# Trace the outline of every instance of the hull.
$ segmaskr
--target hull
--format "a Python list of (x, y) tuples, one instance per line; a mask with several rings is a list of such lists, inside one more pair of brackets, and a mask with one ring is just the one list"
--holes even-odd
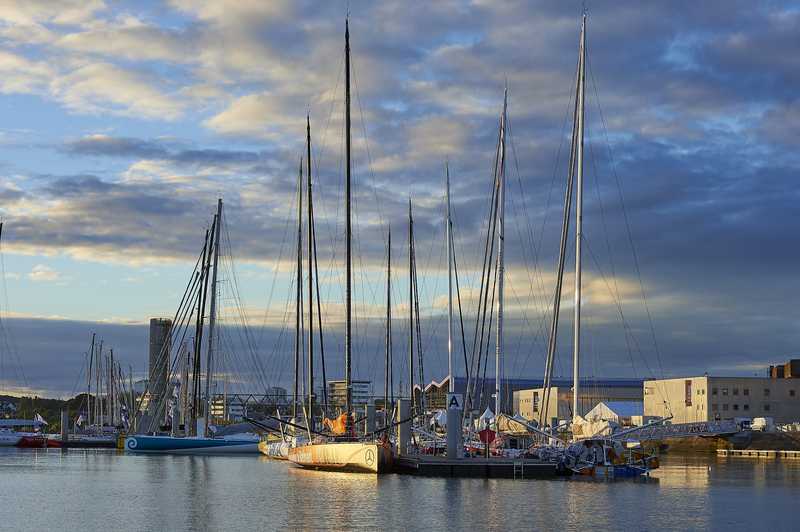
[(269, 442), (263, 441), (258, 444), (258, 451), (264, 455), (277, 460), (288, 460), (289, 451), (291, 447), (291, 444), (287, 442)]
[(22, 436), (19, 440), (16, 446), (22, 448), (47, 448), (47, 438), (43, 436), (35, 435), (37, 436)]
[(306, 468), (321, 470), (379, 474), (390, 472), (392, 464), (392, 456), (391, 449), (387, 446), (375, 443), (345, 442), (329, 442), (331, 443), (312, 444), (291, 448), (288, 452), (288, 459), (297, 465)]
[(243, 454), (255, 454), (259, 453), (257, 440), (249, 439), (202, 438), (177, 438), (169, 436), (128, 436), (125, 441), (125, 452), (140, 454), (177, 454), (200, 455)]
[(17, 445), (21, 438), (21, 436), (13, 434), (0, 434), (0, 447), (12, 447)]

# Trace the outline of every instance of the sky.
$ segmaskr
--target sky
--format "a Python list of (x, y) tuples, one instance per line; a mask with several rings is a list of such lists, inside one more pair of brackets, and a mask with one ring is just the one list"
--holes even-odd
[[(82, 367), (93, 331), (138, 378), (146, 374), (147, 319), (174, 315), (220, 195), (230, 244), (221, 281), (223, 324), (247, 323), (251, 341), (231, 341), (226, 372), (247, 391), (291, 382), (297, 167), (303, 154), (306, 114), (311, 121), (322, 302), (329, 377), (341, 377), (343, 301), (343, 32), (349, 9), (353, 60), (353, 140), (355, 295), (354, 377), (382, 382), (387, 232), (392, 229), (395, 372), (407, 373), (407, 208), (413, 198), (426, 381), (446, 374), (446, 263), (444, 257), (444, 167), (449, 163), (456, 251), (467, 339), (472, 337), (503, 90), (508, 85), (507, 257), (504, 376), (542, 376), (562, 214), (582, 2), (544, 1), (227, 1), (105, 2), (101, 0), (0, 0), (0, 216), (3, 220), (0, 367), (0, 392), (63, 396), (81, 391)], [(800, 288), (796, 239), (800, 125), (800, 11), (793, 2), (588, 2), (582, 371), (586, 377), (658, 377), (696, 374), (763, 375), (767, 366), (797, 356)], [(566, 274), (556, 374), (571, 375), (572, 275)], [(252, 375), (257, 364), (266, 370), (257, 380)]]

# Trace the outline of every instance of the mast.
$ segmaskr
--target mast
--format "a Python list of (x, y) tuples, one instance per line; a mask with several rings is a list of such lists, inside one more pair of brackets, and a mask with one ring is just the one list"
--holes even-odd
[(450, 188), (449, 165), (447, 162), (446, 164), (446, 228), (448, 275), (448, 370), (449, 392), (453, 394), (455, 390), (453, 378), (453, 364), (452, 353), (453, 331), (452, 281), (452, 246), (451, 223)]
[(414, 351), (414, 307), (413, 303), (414, 299), (413, 284), (413, 224), (412, 203), (409, 197), (408, 227), (409, 235), (408, 253), (409, 255), (409, 385), (412, 413), (415, 407), (414, 394), (414, 373), (413, 369)]
[(387, 285), (386, 324), (385, 349), (385, 368), (384, 409), (386, 420), (387, 427), (389, 423), (389, 414), (390, 374), (392, 365), (391, 356), (391, 227), (389, 227), (388, 232), (387, 257)]
[(220, 234), (222, 210), (222, 199), (218, 198), (214, 244), (213, 269), (211, 283), (211, 293), (209, 323), (209, 333), (207, 355), (206, 380), (206, 414), (204, 420), (204, 437), (208, 437), (208, 429), (210, 417), (211, 398), (210, 393), (210, 385), (213, 378), (213, 347), (216, 317), (217, 276), (220, 242)]
[(308, 317), (309, 321), (308, 338), (308, 409), (307, 413), (309, 429), (313, 430), (314, 426), (313, 419), (313, 398), (314, 376), (313, 337), (314, 333), (313, 322), (314, 317), (313, 308), (313, 289), (314, 285), (313, 264), (313, 225), (312, 178), (311, 142), (310, 123), (310, 116), (307, 114), (307, 152), (306, 156), (307, 166), (308, 224)]
[(302, 297), (302, 210), (303, 164), (302, 157), (299, 164), (298, 179), (298, 190), (297, 201), (298, 211), (297, 244), (296, 271), (296, 292), (295, 339), (295, 363), (293, 409), (293, 422), (297, 421), (297, 413), (299, 393), (301, 344), (302, 340), (301, 333), (302, 309), (301, 303)]
[(114, 363), (113, 348), (110, 351), (110, 358), (108, 371), (109, 383), (108, 388), (109, 402), (108, 407), (109, 417), (111, 421), (111, 425), (114, 426), (116, 425), (116, 421), (114, 399), (115, 392), (114, 387)]
[(577, 176), (576, 193), (576, 240), (575, 263), (575, 291), (574, 324), (573, 380), (573, 417), (579, 415), (580, 339), (581, 313), (581, 272), (582, 225), (583, 205), (582, 199), (583, 187), (583, 152), (584, 136), (585, 62), (586, 17), (584, 13), (582, 20), (580, 43), (578, 102)]
[(90, 399), (92, 378), (92, 369), (95, 347), (95, 341), (96, 333), (92, 333), (92, 338), (89, 356), (87, 360), (87, 423), (86, 427), (90, 427), (92, 422), (92, 411), (90, 403)]
[(194, 342), (194, 356), (192, 372), (193, 376), (192, 413), (190, 424), (190, 434), (196, 436), (197, 434), (197, 420), (199, 411), (200, 403), (201, 361), (202, 338), (205, 306), (205, 300), (208, 282), (208, 278), (207, 274), (209, 269), (208, 262), (210, 259), (210, 247), (214, 229), (216, 222), (216, 217), (212, 223), (211, 230), (206, 229), (200, 271), (196, 274), (200, 276), (199, 280), (197, 306), (196, 326)]
[(498, 277), (497, 284), (497, 324), (496, 347), (495, 376), (495, 415), (499, 414), (501, 410), (501, 363), (504, 348), (503, 327), (504, 297), (504, 240), (505, 218), (505, 165), (507, 102), (507, 86), (504, 92), (503, 110), (500, 125), (500, 153), (498, 173), (499, 202), (498, 211), (499, 222), (498, 227), (498, 244), (497, 273)]
[(352, 385), (351, 381), (352, 349), (352, 295), (351, 216), (351, 121), (350, 68), (349, 17), (346, 21), (345, 44), (345, 116), (346, 138), (346, 251), (346, 310), (345, 343), (345, 373), (347, 428), (347, 433), (351, 434), (352, 422), (351, 418), (352, 406)]

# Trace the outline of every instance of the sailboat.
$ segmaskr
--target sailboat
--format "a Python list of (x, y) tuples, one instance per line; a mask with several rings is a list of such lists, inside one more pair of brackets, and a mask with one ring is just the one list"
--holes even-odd
[[(210, 424), (211, 402), (211, 382), (214, 376), (213, 372), (217, 309), (217, 273), (219, 260), (220, 238), (223, 210), (223, 202), (220, 198), (217, 203), (217, 210), (211, 229), (206, 236), (206, 243), (199, 260), (200, 270), (194, 274), (175, 316), (181, 318), (180, 325), (187, 328), (191, 321), (194, 293), (197, 299), (197, 321), (195, 339), (193, 397), (190, 423), (184, 424), (186, 435), (178, 436), (178, 408), (174, 401), (169, 413), (172, 420), (172, 434), (139, 434), (128, 436), (124, 444), (125, 451), (130, 453), (183, 454), (258, 454), (258, 436), (246, 434), (217, 437), (213, 436)], [(200, 354), (206, 295), (210, 273), (211, 290), (208, 331), (209, 335), (206, 362), (204, 418), (197, 417), (200, 404)], [(172, 342), (167, 342), (160, 356), (170, 358), (169, 346)], [(147, 428), (148, 433), (159, 419), (150, 419)], [(162, 408), (159, 404), (150, 410), (157, 412)], [(165, 397), (157, 398), (157, 402), (167, 401)]]
[(345, 113), (346, 147), (346, 225), (345, 233), (346, 251), (345, 378), (346, 396), (345, 411), (339, 418), (326, 424), (334, 435), (329, 437), (324, 436), (305, 445), (300, 445), (289, 449), (288, 459), (298, 466), (322, 470), (370, 473), (380, 474), (388, 471), (392, 464), (392, 450), (387, 439), (380, 441), (361, 441), (356, 437), (353, 424), (352, 385), (351, 375), (352, 365), (352, 253), (351, 208), (351, 122), (350, 99), (350, 55), (349, 20), (346, 20), (345, 41)]
[[(294, 392), (292, 420), (290, 424), (281, 424), (280, 434), (276, 436), (272, 430), (263, 436), (258, 448), (261, 453), (273, 459), (288, 460), (289, 449), (298, 445), (304, 445), (309, 442), (298, 430), (298, 408), (300, 365), (303, 338), (302, 333), (303, 307), (302, 288), (303, 272), (302, 268), (303, 258), (303, 159), (301, 158), (298, 175), (298, 186), (297, 203), (298, 211), (296, 277), (295, 349), (294, 366)], [(311, 141), (310, 115), (307, 115), (306, 128), (306, 142), (308, 230), (308, 296), (309, 328), (308, 341), (309, 345), (308, 364), (308, 405), (306, 413), (308, 435), (313, 428), (314, 351), (313, 346), (314, 334), (313, 319), (314, 261), (316, 257), (315, 249), (313, 211)], [(294, 434), (288, 435), (285, 427), (291, 429)]]
[(575, 224), (575, 293), (573, 329), (573, 355), (572, 442), (562, 450), (561, 461), (568, 470), (581, 475), (608, 478), (637, 476), (648, 473), (659, 465), (657, 456), (637, 449), (626, 449), (622, 441), (612, 436), (597, 435), (591, 426), (580, 414), (580, 364), (582, 264), (581, 259), (583, 236), (583, 196), (585, 71), (586, 65), (586, 27), (587, 17), (585, 12), (582, 17), (575, 102), (573, 118), (572, 143), (569, 164), (569, 173), (563, 217), (556, 287), (553, 305), (553, 313), (545, 371), (543, 408), (540, 414), (539, 424), (546, 422), (558, 327), (561, 291), (563, 277), (574, 179), (576, 213)]

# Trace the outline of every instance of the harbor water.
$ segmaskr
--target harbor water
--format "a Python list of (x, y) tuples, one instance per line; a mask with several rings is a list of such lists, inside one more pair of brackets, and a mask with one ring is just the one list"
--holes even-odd
[(800, 460), (766, 460), (701, 456), (665, 456), (662, 467), (648, 480), (606, 482), (585, 480), (442, 479), (393, 475), (379, 476), (299, 470), (287, 463), (254, 456), (211, 457), (126, 455), (112, 450), (34, 450), (0, 449), (0, 530), (276, 530), (280, 529), (447, 530), (564, 530), (596, 529), (655, 530), (797, 530), (794, 507), (800, 485)]

